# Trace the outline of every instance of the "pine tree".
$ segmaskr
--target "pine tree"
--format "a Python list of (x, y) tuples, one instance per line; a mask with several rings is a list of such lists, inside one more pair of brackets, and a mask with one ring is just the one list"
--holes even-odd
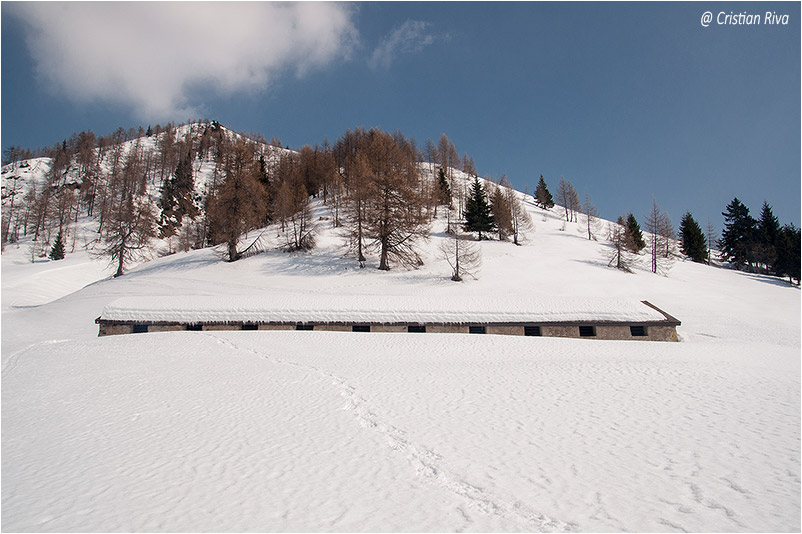
[(176, 234), (182, 223), (184, 215), (192, 219), (198, 215), (199, 210), (193, 198), (194, 190), (194, 181), (192, 167), (192, 154), (189, 150), (186, 155), (179, 160), (174, 174), (167, 178), (163, 184), (161, 198), (159, 203), (162, 211), (159, 224), (161, 237), (168, 237)]
[(689, 212), (686, 212), (681, 221), (679, 230), (681, 243), (681, 251), (694, 262), (705, 263), (707, 256), (707, 251), (706, 240), (701, 228)]
[(757, 242), (755, 246), (756, 257), (756, 261), (765, 265), (767, 269), (775, 271), (774, 266), (777, 259), (777, 242), (781, 229), (778, 219), (774, 216), (770, 205), (764, 201), (760, 218), (757, 222), (757, 230), (756, 234)]
[(721, 213), (725, 219), (725, 228), (719, 241), (722, 261), (730, 261), (738, 268), (747, 265), (751, 267), (754, 257), (753, 251), (755, 239), (755, 234), (757, 222), (752, 218), (747, 207), (736, 198), (726, 207), (726, 211)]
[(493, 218), (491, 207), (486, 198), (485, 192), (477, 176), (471, 186), (471, 190), (467, 200), (464, 214), (465, 224), (465, 230), (471, 232), (478, 232), (479, 241), (482, 239), (482, 232), (489, 233), (496, 229), (496, 224)]
[(267, 165), (265, 160), (264, 155), (259, 155), (259, 168), (258, 177), (259, 181), (266, 190), (269, 186), (269, 176), (267, 170)]
[(799, 284), (800, 278), (800, 229), (795, 228), (793, 224), (783, 226), (778, 235), (776, 243), (777, 258), (774, 267), (776, 274), (789, 277), (789, 282), (793, 284), (794, 278)]
[(54, 261), (64, 259), (65, 255), (64, 244), (63, 242), (62, 231), (60, 228), (56, 238), (49, 255), (50, 259)]
[(770, 205), (764, 201), (762, 208), (760, 220), (758, 222), (758, 229), (761, 235), (761, 238), (765, 243), (773, 245), (776, 238), (779, 234), (781, 229), (778, 219), (774, 216)]
[(450, 186), (444, 171), (441, 166), (438, 170), (438, 204), (445, 205), (452, 207), (452, 194)]
[(548, 209), (552, 208), (555, 204), (551, 194), (549, 191), (542, 175), (541, 175), (537, 184), (534, 197), (538, 206), (544, 209)]
[(637, 253), (641, 251), (646, 246), (641, 229), (635, 217), (632, 213), (629, 213), (626, 219), (626, 231), (631, 249), (632, 252)]

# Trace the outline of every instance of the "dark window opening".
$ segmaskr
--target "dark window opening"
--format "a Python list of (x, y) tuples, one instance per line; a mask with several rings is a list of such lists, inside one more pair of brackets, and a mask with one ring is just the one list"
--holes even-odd
[(148, 325), (146, 324), (136, 324), (134, 325), (133, 326), (133, 333), (147, 333), (148, 331)]
[(540, 326), (525, 326), (524, 329), (524, 335), (527, 336), (541, 336), (541, 331)]
[(199, 324), (188, 324), (186, 328), (189, 331), (201, 331), (202, 329), (202, 324), (198, 323)]
[(258, 325), (253, 323), (246, 323), (242, 325), (242, 330), (258, 330)]
[(486, 327), (484, 326), (469, 326), (469, 333), (474, 334), (485, 334), (486, 332)]
[(301, 331), (310, 331), (314, 329), (314, 325), (310, 324), (297, 324), (296, 326), (296, 330)]
[(646, 328), (647, 327), (640, 325), (642, 326), (630, 326), (630, 328), (631, 336), (636, 337), (643, 337), (647, 335)]
[(370, 326), (368, 325), (353, 325), (352, 327), (352, 331), (355, 332), (370, 332)]
[(424, 325), (408, 325), (408, 332), (413, 333), (425, 333), (426, 331), (426, 326)]
[(591, 326), (579, 326), (579, 335), (582, 337), (593, 337), (596, 335), (595, 331), (595, 327)]

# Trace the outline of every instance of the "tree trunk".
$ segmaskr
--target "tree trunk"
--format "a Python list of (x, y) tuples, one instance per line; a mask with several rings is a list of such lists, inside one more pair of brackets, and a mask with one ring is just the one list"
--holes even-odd
[(118, 260), (118, 265), (116, 273), (112, 276), (115, 278), (120, 276), (123, 274), (124, 264), (124, 260), (125, 242), (123, 242), (120, 247), (119, 251)]
[(228, 241), (228, 250), (229, 262), (233, 262), (239, 259), (239, 254), (237, 251), (237, 245), (238, 243), (236, 239)]
[(381, 244), (381, 249), (379, 270), (389, 271), (390, 269), (388, 261), (388, 244), (386, 239), (382, 239)]
[(459, 237), (455, 235), (455, 268), (454, 273), (451, 280), (457, 282), (462, 281), (462, 277), (460, 275), (460, 270), (459, 259), (460, 255), (459, 244)]
[[(357, 225), (358, 228), (357, 233), (358, 246), (357, 244), (358, 252), (358, 260), (360, 264), (360, 268), (364, 268), (364, 263), (366, 260), (363, 254), (362, 243), (363, 237), (362, 224), (361, 201), (360, 201), (357, 206), (358, 213), (357, 218), (358, 218)], [(384, 255), (384, 248), (383, 253)]]

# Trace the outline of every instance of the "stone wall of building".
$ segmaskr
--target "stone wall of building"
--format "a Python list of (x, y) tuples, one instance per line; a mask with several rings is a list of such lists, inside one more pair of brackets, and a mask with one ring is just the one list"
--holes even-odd
[(666, 341), (677, 342), (679, 339), (676, 331), (676, 327), (672, 326), (664, 326), (661, 325), (657, 326), (647, 326), (647, 336), (649, 340), (658, 341)]
[(427, 333), (469, 333), (469, 327), (461, 325), (433, 325), (431, 326), (427, 326), (426, 329)]
[[(679, 341), (675, 325), (649, 325), (644, 327), (644, 336), (633, 335), (630, 325), (618, 324), (587, 325), (581, 328), (592, 328), (593, 336), (580, 336), (580, 325), (547, 325), (540, 325), (540, 333), (542, 337), (580, 338), (585, 339), (657, 341)], [(99, 336), (130, 334), (134, 332), (134, 325), (99, 322)], [(486, 325), (486, 334), (523, 336), (526, 332), (524, 326), (508, 325), (491, 325)], [(469, 325), (424, 325), (427, 333), (469, 333), (470, 329)], [(147, 332), (166, 332), (187, 330), (187, 324), (148, 324)], [(325, 324), (314, 326), (314, 330), (328, 332), (353, 332), (353, 326), (349, 324)], [(407, 333), (408, 325), (370, 325), (370, 332)], [(201, 331), (231, 331), (242, 330), (242, 324), (234, 323), (230, 324), (221, 324), (201, 325)], [(273, 330), (296, 330), (296, 324), (259, 324), (258, 330), (268, 331)]]
[(409, 331), (407, 325), (371, 325), (371, 332), (383, 332), (400, 333)]
[(489, 334), (505, 335), (509, 335), (524, 336), (524, 326), (510, 326), (488, 325), (486, 328), (486, 333)]
[(103, 336), (112, 335), (131, 334), (133, 331), (133, 326), (125, 324), (115, 324), (101, 323), (99, 326), (99, 337)]
[(577, 326), (555, 326), (543, 325), (541, 328), (541, 336), (546, 337), (559, 337), (574, 338), (579, 337), (579, 331)]
[(314, 328), (315, 331), (341, 332), (352, 332), (352, 326), (348, 325), (315, 325)]
[[(599, 339), (610, 340), (644, 339), (644, 337), (637, 338), (631, 336), (630, 330), (630, 326), (606, 325), (595, 327), (595, 338)], [(576, 337), (580, 336), (577, 332)]]
[(181, 331), (186, 330), (186, 325), (177, 324), (175, 325), (148, 325), (148, 332), (162, 332)]

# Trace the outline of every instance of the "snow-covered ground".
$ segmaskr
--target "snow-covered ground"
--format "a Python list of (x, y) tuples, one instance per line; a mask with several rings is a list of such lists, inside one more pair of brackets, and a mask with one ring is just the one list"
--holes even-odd
[[(363, 270), (345, 252), (336, 231), (322, 226), (317, 249), (304, 255), (272, 251), (229, 264), (207, 249), (146, 262), (119, 279), (99, 279), (105, 265), (77, 252), (62, 262), (26, 263), (26, 247), (8, 247), (2, 257), (2, 519), (4, 531), (624, 531), (800, 531), (800, 292), (779, 280), (678, 261), (666, 277), (639, 270), (630, 275), (606, 267), (605, 244), (584, 239), (581, 228), (529, 206), (537, 228), (524, 246), (484, 241), (481, 278), (457, 284), (437, 251), (442, 227), (425, 246), (423, 269), (379, 272), (374, 257)], [(387, 296), (438, 301), (444, 308), (466, 297), (564, 300), (599, 299), (648, 300), (682, 321), (679, 344), (480, 335), (301, 332), (174, 332), (97, 338), (96, 317), (114, 300), (126, 297), (267, 297), (277, 293), (330, 301)]]

